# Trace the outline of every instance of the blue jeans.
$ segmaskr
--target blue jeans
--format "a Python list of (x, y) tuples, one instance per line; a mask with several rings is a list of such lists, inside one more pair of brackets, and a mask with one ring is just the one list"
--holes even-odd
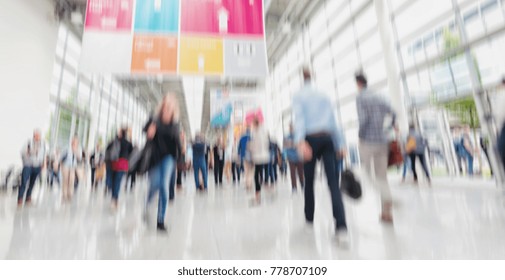
[(171, 175), (171, 177), (169, 187), (169, 198), (170, 200), (174, 199), (175, 193), (176, 174), (176, 166), (174, 163), (173, 169)]
[(121, 182), (123, 177), (126, 172), (124, 171), (112, 171), (111, 178), (112, 194), (112, 198), (113, 200), (117, 200), (118, 198), (121, 186)]
[(168, 189), (173, 171), (175, 168), (175, 161), (174, 156), (168, 155), (159, 163), (153, 167), (149, 171), (149, 179), (150, 183), (146, 205), (146, 209), (150, 203), (156, 193), (159, 192), (158, 207), (157, 221), (159, 224), (163, 224), (165, 219), (165, 214), (167, 205), (168, 193)]
[(31, 199), (31, 194), (35, 183), (38, 176), (39, 176), (41, 169), (41, 167), (35, 167), (25, 166), (22, 170), (22, 181), (18, 191), (18, 201), (22, 201), (24, 197), (27, 183), (28, 183), (28, 189), (26, 193), (26, 201), (30, 201)]
[(111, 167), (110, 164), (107, 164), (106, 167), (106, 178), (105, 182), (106, 186), (106, 191), (110, 191), (114, 188), (112, 188), (112, 184), (113, 172)]
[(337, 170), (334, 145), (331, 136), (307, 136), (306, 139), (312, 149), (313, 155), (312, 159), (304, 164), (305, 184), (304, 192), (305, 196), (305, 216), (307, 221), (313, 221), (314, 217), (315, 202), (314, 195), (314, 177), (316, 161), (322, 158), (327, 179), (331, 195), (333, 216), (336, 222), (336, 229), (347, 229), (345, 216), (345, 212), (339, 185), (339, 181), (335, 170)]
[(468, 166), (468, 175), (472, 176), (473, 174), (473, 162), (474, 158), (470, 153), (466, 152), (466, 159)]
[(198, 189), (200, 185), (199, 178), (199, 171), (203, 172), (202, 173), (203, 179), (204, 189), (207, 190), (207, 170), (206, 163), (204, 158), (199, 158), (201, 159), (194, 159), (193, 164), (194, 171), (194, 175), (196, 187)]
[(403, 169), (402, 174), (402, 179), (405, 179), (406, 175), (408, 169), (411, 169), (411, 164), (410, 157), (408, 155), (404, 155)]

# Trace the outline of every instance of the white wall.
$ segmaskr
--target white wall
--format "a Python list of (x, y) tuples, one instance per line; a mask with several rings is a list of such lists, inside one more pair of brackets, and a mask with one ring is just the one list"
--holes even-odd
[(44, 137), (49, 124), (50, 111), (49, 106), (49, 94), (57, 37), (57, 25), (53, 18), (53, 6), (50, 0), (0, 0), (0, 128), (1, 132), (0, 149), (0, 171), (13, 164), (21, 166), (20, 151), (22, 146), (31, 136), (34, 128), (41, 128)]

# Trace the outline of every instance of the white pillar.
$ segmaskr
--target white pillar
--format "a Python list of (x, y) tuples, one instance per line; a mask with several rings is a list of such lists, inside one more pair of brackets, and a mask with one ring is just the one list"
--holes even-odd
[(396, 111), (397, 115), (397, 122), (399, 125), (401, 131), (408, 131), (408, 119), (403, 95), (400, 88), (401, 79), (400, 80), (396, 50), (394, 46), (394, 43), (389, 10), (388, 9), (386, 1), (380, 0), (374, 0), (374, 4), (377, 18), (378, 30), (380, 35), (388, 81), (389, 93), (392, 104)]
[(90, 99), (91, 97), (90, 107), (91, 111), (90, 112), (91, 118), (90, 131), (88, 141), (87, 150), (92, 151), (96, 145), (97, 138), (98, 122), (100, 115), (101, 101), (100, 103), (101, 97), (101, 91), (102, 81), (100, 77), (96, 76), (92, 80), (92, 84), (90, 90)]

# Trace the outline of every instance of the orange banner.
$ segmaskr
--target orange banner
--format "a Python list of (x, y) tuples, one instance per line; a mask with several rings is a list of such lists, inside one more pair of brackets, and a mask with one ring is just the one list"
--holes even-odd
[(177, 37), (173, 36), (134, 35), (132, 62), (131, 68), (132, 72), (151, 73), (157, 73), (164, 72), (175, 73), (177, 70)]

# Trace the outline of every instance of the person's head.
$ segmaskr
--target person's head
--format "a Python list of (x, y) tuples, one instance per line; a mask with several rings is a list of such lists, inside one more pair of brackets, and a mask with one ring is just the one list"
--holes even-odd
[(361, 91), (366, 88), (367, 88), (368, 84), (368, 83), (367, 79), (365, 75), (362, 71), (358, 71), (355, 75), (355, 78), (357, 86), (359, 91)]
[(118, 134), (118, 138), (123, 139), (123, 138), (127, 138), (128, 136), (128, 128), (126, 127), (122, 127), (124, 128), (121, 128)]
[(253, 120), (253, 125), (256, 129), (257, 128), (260, 126), (260, 121), (258, 117), (255, 117)]
[(101, 148), (101, 144), (98, 142), (96, 145), (96, 149), (98, 152)]
[(302, 72), (303, 80), (307, 82), (307, 81), (311, 81), (312, 79), (312, 75), (309, 65), (308, 67), (307, 65), (302, 67)]
[(294, 127), (292, 122), (289, 126), (289, 132), (292, 134), (294, 131)]
[(410, 131), (414, 131), (415, 129), (415, 125), (413, 124), (409, 124), (409, 129)]
[(465, 125), (464, 127), (464, 131), (468, 133), (469, 131), (470, 133), (470, 126), (469, 125)]
[(161, 101), (157, 111), (157, 115), (159, 119), (162, 123), (167, 124), (177, 121), (179, 112), (179, 107), (178, 102), (174, 94), (170, 93), (167, 93)]
[(41, 134), (39, 130), (34, 130), (33, 135), (33, 139), (35, 142), (39, 142), (41, 139)]

